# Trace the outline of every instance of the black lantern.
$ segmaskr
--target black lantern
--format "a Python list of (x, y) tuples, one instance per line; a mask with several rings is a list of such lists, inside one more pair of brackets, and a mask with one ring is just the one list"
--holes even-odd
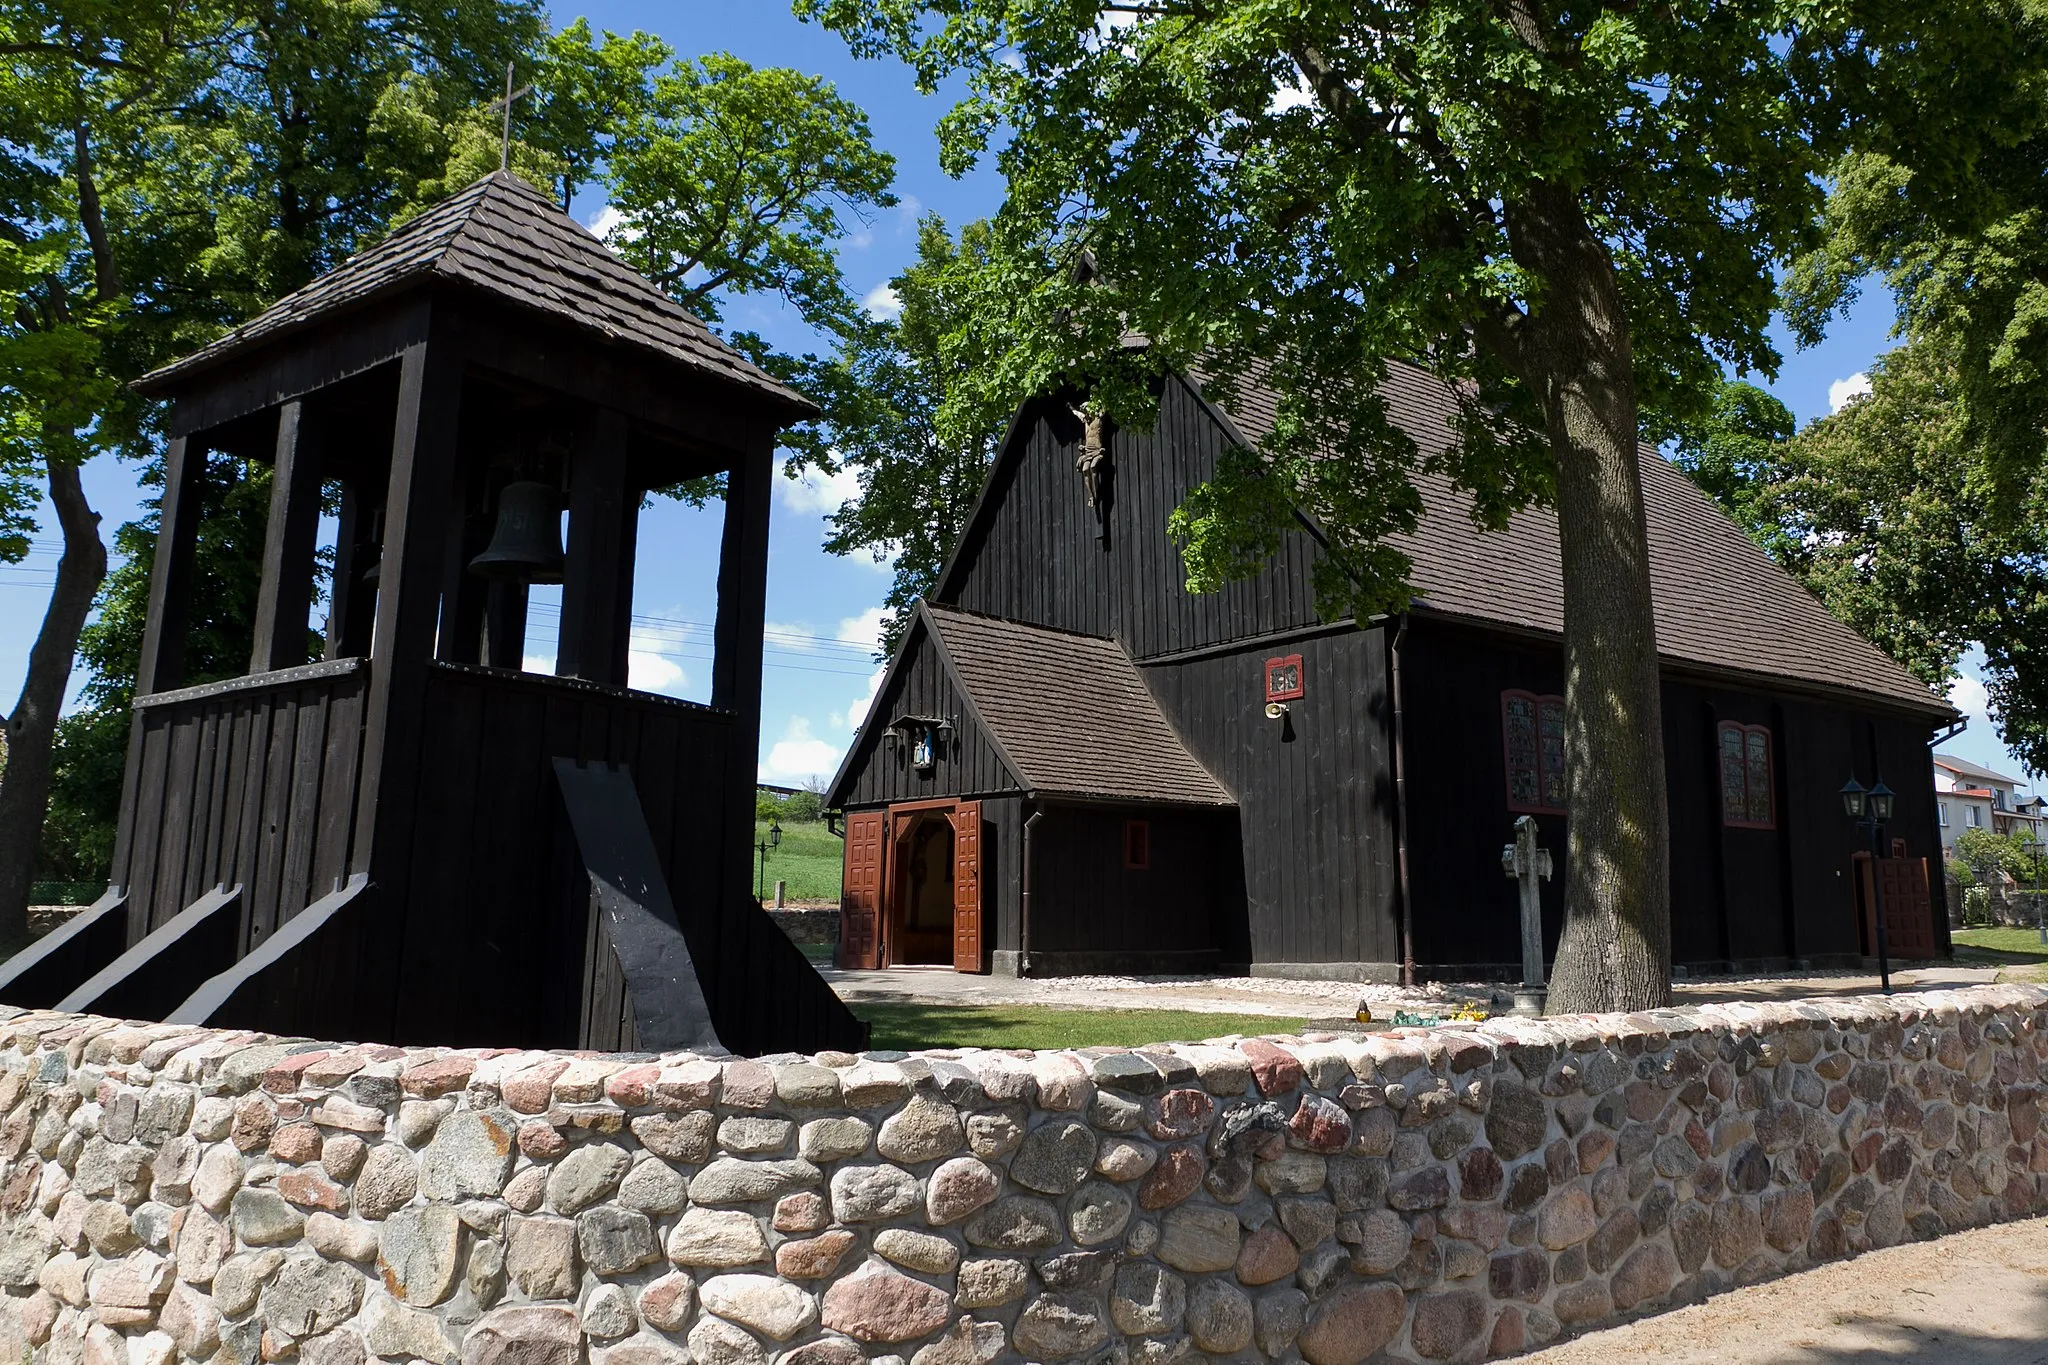
[(1868, 834), (1870, 841), (1870, 888), (1873, 900), (1871, 907), (1882, 991), (1888, 995), (1892, 992), (1882, 878), (1879, 862), (1885, 857), (1885, 828), (1893, 813), (1894, 793), (1879, 777), (1867, 790), (1852, 775), (1840, 790), (1844, 812), (1860, 831)]
[(779, 847), (783, 832), (777, 821), (771, 820), (771, 824), (767, 833), (769, 844), (771, 848)]

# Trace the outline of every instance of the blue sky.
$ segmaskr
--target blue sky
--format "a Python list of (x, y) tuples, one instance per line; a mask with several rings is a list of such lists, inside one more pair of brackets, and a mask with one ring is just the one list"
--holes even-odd
[[(868, 112), (877, 144), (897, 156), (900, 207), (853, 226), (840, 254), (849, 288), (881, 305), (880, 289), (913, 257), (917, 216), (936, 211), (954, 226), (995, 209), (1001, 183), (988, 171), (957, 182), (939, 172), (933, 130), (946, 101), (917, 96), (904, 69), (894, 63), (853, 61), (835, 36), (796, 21), (777, 0), (614, 1), (557, 8), (560, 23), (585, 14), (599, 29), (652, 31), (686, 56), (724, 49), (758, 65), (785, 65), (824, 75)], [(778, 490), (772, 525), (761, 774), (764, 781), (791, 784), (831, 773), (863, 714), (879, 672), (871, 658), (888, 569), (865, 558), (841, 559), (821, 552), (826, 517), (846, 492), (828, 483), (783, 483)], [(634, 685), (700, 699), (707, 695), (720, 514), (664, 503), (643, 514), (635, 596)], [(1888, 348), (1891, 313), (1880, 291), (1874, 291), (1819, 347), (1799, 354), (1781, 337), (1787, 358), (1774, 390), (1803, 422), (1824, 414), (1850, 394), (1873, 356)], [(57, 549), (54, 522), (45, 509), (45, 530), (25, 564), (0, 567), (0, 706), (13, 706), (53, 576)], [(1982, 685), (1966, 676), (1953, 698), (1972, 719), (1968, 731), (1944, 749), (2010, 774), (2022, 771), (1998, 743), (1984, 712)], [(134, 470), (104, 458), (86, 469), (85, 485), (107, 533), (138, 513)], [(726, 310), (730, 326), (755, 330), (789, 350), (817, 347), (799, 321), (771, 301), (741, 299)], [(533, 667), (551, 667), (553, 616), (541, 599), (528, 648)], [(605, 206), (600, 192), (586, 195), (573, 209), (585, 223), (596, 223)]]

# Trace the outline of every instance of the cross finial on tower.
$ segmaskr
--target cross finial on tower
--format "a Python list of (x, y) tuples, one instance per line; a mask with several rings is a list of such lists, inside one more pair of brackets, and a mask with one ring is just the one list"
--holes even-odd
[(503, 116), (503, 127), (501, 147), (501, 171), (509, 169), (509, 156), (511, 140), (512, 108), (516, 100), (530, 94), (533, 88), (530, 84), (514, 89), (514, 62), (508, 60), (506, 70), (506, 92), (502, 99), (494, 101), (490, 107), (495, 110), (502, 108)]

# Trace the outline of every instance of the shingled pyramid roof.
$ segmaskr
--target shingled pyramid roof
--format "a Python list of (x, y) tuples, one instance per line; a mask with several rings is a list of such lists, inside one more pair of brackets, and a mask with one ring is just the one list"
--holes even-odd
[(484, 177), (401, 226), (388, 237), (273, 305), (206, 347), (142, 378), (137, 387), (151, 393), (190, 373), (376, 299), (435, 280), (465, 285), (597, 335), (612, 343), (651, 353), (808, 411), (810, 403), (751, 364), (711, 333), (705, 324), (619, 260), (599, 240), (538, 191), (509, 172), (499, 171)]

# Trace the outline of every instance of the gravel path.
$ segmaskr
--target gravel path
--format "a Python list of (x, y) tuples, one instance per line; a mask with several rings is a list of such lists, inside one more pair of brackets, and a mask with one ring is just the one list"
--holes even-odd
[(1731, 1365), (1823, 1365), (1854, 1361), (1922, 1361), (1953, 1365), (2048, 1365), (2048, 1218), (1962, 1232), (1938, 1240), (1896, 1247), (1718, 1296), (1706, 1302), (1584, 1336), (1517, 1359), (1524, 1365)]
[[(1031, 1005), (1056, 1008), (1164, 1009), (1322, 1019), (1349, 1018), (1362, 998), (1380, 1018), (1389, 1018), (1396, 1007), (1447, 1013), (1469, 1003), (1505, 1008), (1512, 1000), (1503, 987), (1481, 983), (1432, 983), (1409, 991), (1397, 986), (1255, 977), (1193, 976), (1014, 978), (954, 973), (950, 967), (900, 967), (869, 972), (825, 968), (822, 973), (842, 998), (855, 1003), (886, 1002), (937, 1005)], [(1674, 985), (1675, 1004), (1691, 1005), (1728, 1000), (1759, 1001), (1875, 993), (1880, 985), (1875, 975), (1841, 972), (1799, 975), (1682, 979)], [(1900, 990), (1926, 991), (1992, 983), (1997, 970), (1936, 963), (1895, 972), (1893, 985)]]

